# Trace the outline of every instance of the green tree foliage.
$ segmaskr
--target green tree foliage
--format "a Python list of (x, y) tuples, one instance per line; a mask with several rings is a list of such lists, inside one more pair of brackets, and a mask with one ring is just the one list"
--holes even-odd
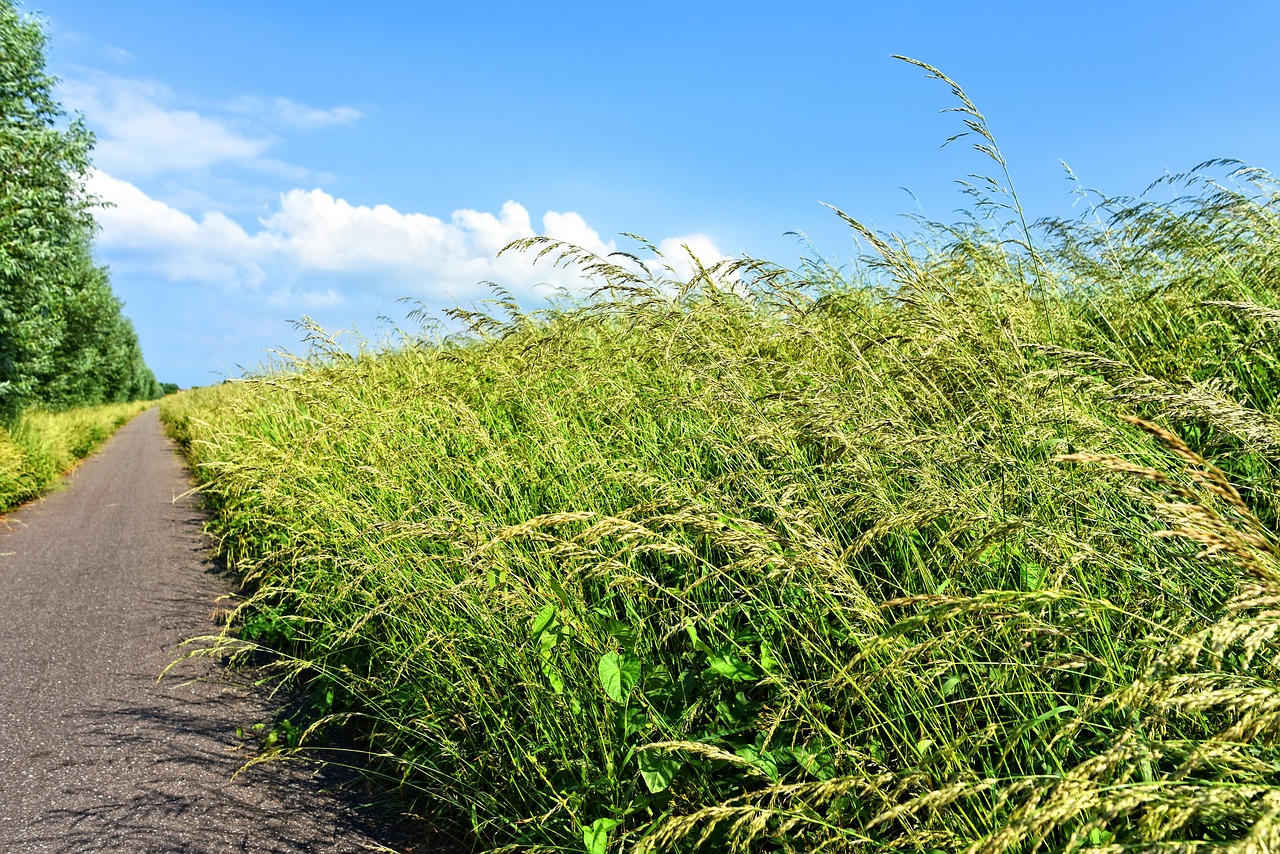
[(38, 21), (19, 14), (11, 0), (0, 0), (0, 421), (10, 423), (23, 408), (38, 403), (56, 408), (159, 396), (159, 385), (143, 361), (136, 334), (111, 290), (106, 271), (92, 260), (91, 241), (95, 226), (91, 211), (97, 201), (86, 192), (84, 182), (94, 138), (78, 116), (58, 127), (65, 113), (51, 93), (55, 80), (45, 73), (46, 34)]

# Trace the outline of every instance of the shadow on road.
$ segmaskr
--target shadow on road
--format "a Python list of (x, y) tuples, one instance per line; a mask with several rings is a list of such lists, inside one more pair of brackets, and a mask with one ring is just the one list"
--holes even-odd
[[(257, 740), (236, 733), (252, 734), (253, 710), (268, 711), (261, 696), (254, 698), (252, 688), (238, 682), (181, 682), (172, 678), (157, 690), (158, 700), (145, 706), (113, 701), (65, 716), (64, 727), (78, 733), (77, 744), (91, 760), (69, 753), (32, 757), (54, 762), (51, 777), (59, 782), (52, 802), (71, 805), (48, 808), (30, 819), (21, 835), (23, 850), (166, 852), (327, 852), (377, 850), (404, 852), (437, 852), (451, 850), (422, 823), (389, 813), (387, 808), (368, 803), (372, 795), (352, 771), (302, 759), (274, 760), (243, 767), (253, 756)], [(127, 797), (121, 797), (113, 780), (132, 779)], [(227, 702), (248, 696), (253, 702)]]

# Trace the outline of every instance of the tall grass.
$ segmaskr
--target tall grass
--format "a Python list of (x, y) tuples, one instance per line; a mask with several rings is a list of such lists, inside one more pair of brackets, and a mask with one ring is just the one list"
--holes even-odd
[[(314, 699), (309, 721), (282, 733), (288, 745), (322, 747), (328, 728), (354, 724), (377, 773), (398, 784), (413, 810), (456, 827), (490, 850), (592, 851), (1267, 850), (1277, 839), (1277, 673), (1276, 452), (1277, 192), (1267, 174), (1217, 163), (1180, 177), (1180, 199), (1100, 199), (1087, 219), (1028, 224), (1015, 197), (990, 191), (969, 221), (894, 239), (845, 218), (874, 248), (867, 276), (852, 276), (814, 260), (793, 271), (756, 261), (720, 265), (681, 280), (650, 247), (633, 258), (602, 258), (542, 239), (511, 246), (583, 268), (600, 286), (592, 297), (526, 313), (503, 294), (486, 310), (452, 312), (470, 332), (352, 355), (322, 338), (309, 359), (254, 378), (166, 399), (161, 414), (188, 451), (213, 507), (221, 551), (246, 580), (245, 597), (211, 652), (268, 648)], [(965, 97), (962, 111), (983, 152), (1004, 163), (982, 117)]]
[(0, 512), (39, 496), (79, 461), (90, 454), (128, 420), (153, 404), (145, 401), (78, 408), (57, 412), (35, 408), (26, 410), (9, 429), (0, 428)]

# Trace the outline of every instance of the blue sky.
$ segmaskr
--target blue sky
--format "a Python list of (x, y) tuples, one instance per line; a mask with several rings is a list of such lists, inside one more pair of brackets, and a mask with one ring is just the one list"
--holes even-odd
[(602, 250), (631, 247), (621, 232), (639, 233), (671, 250), (685, 242), (705, 261), (748, 254), (794, 267), (804, 250), (791, 232), (804, 232), (823, 257), (847, 263), (859, 249), (824, 201), (884, 230), (911, 230), (910, 212), (949, 222), (966, 201), (954, 182), (989, 165), (963, 144), (940, 148), (960, 127), (946, 86), (890, 56), (902, 53), (934, 64), (959, 81), (986, 115), (1008, 159), (1022, 200), (1033, 216), (1072, 214), (1073, 196), (1059, 161), (1066, 161), (1085, 184), (1113, 194), (1137, 194), (1153, 179), (1219, 156), (1280, 170), (1280, 75), (1269, 40), (1280, 28), (1280, 4), (1272, 3), (1073, 3), (650, 2), (645, 4), (389, 2), (364, 6), (331, 2), (27, 0), (23, 8), (46, 19), (51, 40), (49, 60), (64, 106), (82, 113), (99, 138), (90, 187), (116, 206), (101, 213), (98, 247), (159, 379), (187, 385), (209, 383), (259, 365), (269, 348), (298, 349), (299, 334), (289, 321), (308, 314), (328, 328), (374, 332), (378, 315), (404, 319), (403, 296), (440, 308), (483, 298), (492, 279), (533, 304), (543, 281), (572, 286), (565, 274), (493, 252), (510, 237), (545, 233)]

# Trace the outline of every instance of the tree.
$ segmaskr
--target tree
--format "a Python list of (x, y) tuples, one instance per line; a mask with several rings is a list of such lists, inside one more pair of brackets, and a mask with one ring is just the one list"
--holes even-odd
[(8, 423), (33, 402), (60, 407), (95, 403), (124, 396), (158, 396), (158, 386), (143, 362), (135, 334), (111, 291), (107, 274), (92, 258), (92, 237), (96, 228), (91, 211), (97, 202), (84, 189), (93, 137), (78, 115), (59, 127), (66, 114), (51, 92), (56, 81), (45, 72), (46, 36), (39, 20), (19, 14), (12, 0), (0, 0), (0, 423)]

